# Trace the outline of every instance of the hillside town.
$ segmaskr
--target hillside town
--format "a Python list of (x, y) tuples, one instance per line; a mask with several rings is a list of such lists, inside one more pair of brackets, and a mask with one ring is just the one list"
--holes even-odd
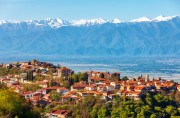
[[(126, 77), (122, 77), (120, 72), (109, 73), (111, 72), (99, 72), (91, 70), (83, 73), (80, 72), (76, 73), (72, 70), (67, 67), (63, 67), (60, 65), (54, 65), (51, 63), (45, 62), (41, 62), (37, 60), (33, 60), (26, 62), (18, 62), (5, 64), (1, 63), (0, 68), (9, 69), (9, 72), (5, 74), (0, 76), (0, 83), (3, 83), (7, 85), (7, 87), (11, 89), (22, 96), (30, 103), (32, 107), (37, 106), (42, 106), (43, 108), (53, 103), (57, 105), (70, 104), (80, 104), (88, 95), (95, 96), (99, 96), (101, 100), (103, 100), (108, 103), (108, 102), (112, 102), (115, 97), (120, 96), (123, 98), (133, 99), (131, 100), (135, 101), (139, 100), (146, 92), (156, 93), (155, 92), (167, 91), (165, 92), (169, 93), (172, 91), (180, 91), (180, 84), (171, 80), (165, 80), (160, 78), (154, 78), (150, 79), (149, 75), (142, 76), (142, 75), (137, 78), (130, 79)], [(51, 118), (66, 118), (72, 114), (72, 111), (67, 109), (51, 109), (45, 113), (45, 116)]]

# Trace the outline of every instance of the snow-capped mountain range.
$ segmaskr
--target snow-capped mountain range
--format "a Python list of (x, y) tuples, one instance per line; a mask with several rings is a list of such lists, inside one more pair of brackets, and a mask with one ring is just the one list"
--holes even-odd
[(180, 55), (180, 16), (170, 16), (166, 17), (161, 15), (155, 18), (141, 17), (143, 18), (136, 19), (129, 21), (121, 21), (120, 19), (116, 18), (112, 20), (106, 20), (101, 18), (88, 20), (84, 19), (71, 21), (70, 22), (59, 18), (48, 18), (44, 20), (13, 21), (6, 21), (4, 20), (0, 21), (0, 51), (1, 55), (6, 54), (42, 54), (42, 55), (46, 54), (51, 55), (51, 54), (66, 55), (87, 55), (102, 56), (100, 55), (109, 56), (113, 55), (118, 56), (134, 56), (138, 55), (142, 56), (161, 55)]
[(169, 17), (161, 15), (155, 18), (151, 19), (147, 17), (143, 17), (129, 21), (124, 21), (124, 22), (117, 18), (116, 18), (112, 20), (106, 20), (101, 18), (95, 19), (85, 20), (87, 19), (74, 20), (70, 22), (59, 18), (48, 18), (44, 20), (35, 20), (19, 21), (8, 21), (4, 20), (0, 21), (0, 25), (11, 24), (17, 24), (26, 23), (30, 25), (42, 26), (46, 26), (46, 27), (48, 26), (52, 28), (59, 28), (63, 26), (87, 26), (101, 24), (110, 23), (119, 24), (117, 23), (133, 22), (156, 22), (167, 21), (177, 17), (180, 17), (178, 16), (167, 16)]

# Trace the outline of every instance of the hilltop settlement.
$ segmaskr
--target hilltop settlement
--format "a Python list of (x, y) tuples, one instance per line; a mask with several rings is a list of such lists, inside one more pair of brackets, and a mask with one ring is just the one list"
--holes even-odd
[[(158, 117), (162, 117), (179, 116), (180, 112), (179, 106), (180, 88), (180, 84), (171, 80), (165, 80), (160, 78), (154, 78), (150, 79), (148, 74), (144, 76), (140, 76), (136, 78), (129, 79), (128, 77), (122, 77), (120, 72), (109, 73), (111, 72), (99, 72), (91, 70), (86, 72), (82, 72), (74, 73), (74, 71), (66, 67), (59, 65), (54, 65), (51, 63), (45, 62), (41, 62), (37, 60), (33, 60), (26, 62), (19, 62), (4, 64), (0, 64), (0, 81), (1, 87), (0, 92), (7, 90), (14, 93), (19, 95), (29, 106), (30, 110), (36, 110), (36, 117), (61, 118), (73, 117), (82, 118), (100, 118), (109, 117), (116, 118), (137, 117), (146, 118), (142, 116), (154, 118)], [(9, 115), (9, 117), (23, 117), (22, 113), (10, 112), (6, 112), (4, 108), (1, 108), (1, 102), (0, 105), (0, 115)], [(4, 95), (2, 92), (0, 95)]]

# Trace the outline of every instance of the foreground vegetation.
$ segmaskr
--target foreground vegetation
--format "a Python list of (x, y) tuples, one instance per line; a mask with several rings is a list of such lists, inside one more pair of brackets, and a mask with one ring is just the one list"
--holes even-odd
[(54, 109), (69, 109), (74, 112), (72, 112), (72, 117), (81, 118), (167, 118), (175, 116), (180, 116), (180, 112), (179, 103), (168, 96), (163, 96), (163, 95), (159, 93), (155, 94), (146, 93), (143, 97), (142, 99), (136, 101), (118, 96), (111, 102), (107, 102), (100, 99), (100, 97), (96, 96), (88, 96), (81, 102), (83, 103), (73, 105), (71, 104), (60, 105), (58, 106), (54, 104), (51, 104), (44, 109), (48, 110), (50, 107)]
[(41, 111), (40, 109), (36, 107), (32, 108), (29, 103), (25, 100), (25, 98), (20, 95), (12, 90), (7, 88), (6, 85), (2, 84), (0, 84), (0, 118), (15, 118), (13, 117), (18, 118), (36, 118), (40, 117), (40, 113)]

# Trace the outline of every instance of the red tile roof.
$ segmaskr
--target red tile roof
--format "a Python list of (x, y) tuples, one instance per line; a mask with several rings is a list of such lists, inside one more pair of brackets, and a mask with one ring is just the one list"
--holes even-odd
[(106, 79), (98, 77), (91, 77), (92, 80), (97, 81), (106, 81)]
[(67, 115), (69, 112), (69, 110), (58, 110), (51, 112), (54, 114), (61, 115), (59, 114), (63, 115)]
[(73, 88), (84, 88), (88, 85), (85, 84), (77, 83), (73, 85)]
[(144, 85), (140, 85), (138, 86), (134, 86), (134, 90), (141, 90), (145, 88), (145, 86)]

